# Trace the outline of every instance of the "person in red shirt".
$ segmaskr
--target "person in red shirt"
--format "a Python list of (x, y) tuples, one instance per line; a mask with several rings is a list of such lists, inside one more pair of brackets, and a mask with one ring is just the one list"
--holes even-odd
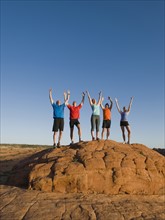
[[(79, 120), (78, 120), (80, 117), (80, 110), (82, 107), (84, 103), (85, 95), (84, 91), (82, 94), (82, 99), (81, 103), (77, 106), (76, 100), (75, 102), (74, 100), (72, 105), (68, 104), (67, 105), (67, 106), (70, 111), (70, 132), (71, 144), (75, 143), (74, 142), (73, 135), (74, 128), (74, 124), (77, 127), (78, 131), (79, 141), (82, 141), (81, 137), (82, 133)], [(70, 98), (70, 92), (68, 92), (68, 98)]]
[(103, 111), (103, 117), (102, 132), (101, 137), (103, 140), (104, 134), (104, 132), (107, 131), (106, 138), (107, 139), (108, 139), (110, 135), (111, 119), (111, 111), (113, 104), (113, 102), (111, 98), (109, 96), (108, 99), (109, 100), (111, 104), (110, 107), (108, 103), (105, 104), (105, 108), (102, 104), (102, 103), (104, 99), (102, 96), (101, 107)]

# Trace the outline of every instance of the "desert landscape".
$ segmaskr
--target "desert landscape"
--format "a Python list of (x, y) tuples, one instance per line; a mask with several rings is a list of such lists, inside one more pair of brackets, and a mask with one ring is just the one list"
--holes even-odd
[(54, 150), (51, 146), (13, 145), (1, 145), (0, 172), (1, 177), (0, 180), (1, 187), (0, 188), (1, 199), (0, 208), (0, 220), (35, 220), (40, 219), (55, 220), (85, 220), (89, 219), (94, 220), (127, 220), (156, 219), (161, 220), (165, 219), (165, 159), (161, 150), (160, 154), (156, 149), (151, 149), (144, 145), (138, 144), (125, 145), (111, 140), (107, 141), (89, 141), (77, 143), (71, 146), (63, 146)]

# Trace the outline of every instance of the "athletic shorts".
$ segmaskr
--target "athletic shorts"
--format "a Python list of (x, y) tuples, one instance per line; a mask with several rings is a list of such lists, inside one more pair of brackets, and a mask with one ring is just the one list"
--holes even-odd
[(94, 131), (95, 126), (96, 127), (96, 131), (99, 132), (100, 120), (100, 116), (98, 115), (92, 115), (91, 118), (91, 131)]
[(63, 131), (64, 127), (64, 118), (54, 118), (54, 121), (52, 131), (57, 132), (58, 130)]
[(77, 120), (79, 119), (70, 119), (70, 123), (68, 124), (70, 124), (70, 128), (73, 128), (75, 124), (76, 128), (78, 125), (79, 124), (81, 123)]
[(111, 124), (111, 120), (103, 120), (102, 128), (110, 128)]
[(120, 126), (129, 126), (129, 125), (128, 121), (120, 121)]

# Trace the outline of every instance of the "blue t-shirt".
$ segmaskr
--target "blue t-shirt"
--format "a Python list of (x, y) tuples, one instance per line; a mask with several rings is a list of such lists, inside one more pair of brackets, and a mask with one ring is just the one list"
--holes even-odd
[(92, 115), (100, 115), (100, 106), (98, 105), (93, 104), (91, 107), (92, 109)]
[(53, 118), (64, 118), (64, 112), (65, 104), (58, 105), (54, 103), (52, 104), (53, 110)]
[(127, 119), (127, 115), (128, 117), (129, 112), (121, 112), (121, 121), (128, 121)]

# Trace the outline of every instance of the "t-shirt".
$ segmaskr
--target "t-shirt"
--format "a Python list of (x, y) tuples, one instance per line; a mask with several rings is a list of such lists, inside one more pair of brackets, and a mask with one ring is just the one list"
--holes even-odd
[(52, 104), (53, 110), (53, 118), (64, 118), (64, 112), (65, 104), (58, 105), (54, 103)]
[(92, 106), (91, 104), (92, 111), (92, 115), (100, 115), (100, 106), (95, 104), (93, 104)]
[(127, 115), (128, 117), (129, 112), (121, 112), (121, 121), (128, 121), (127, 119)]
[(103, 111), (103, 119), (106, 120), (111, 120), (111, 112), (109, 108), (104, 108)]
[(67, 106), (70, 111), (70, 119), (78, 119), (80, 116), (80, 110), (82, 106), (81, 104), (77, 106), (75, 106), (67, 105)]

